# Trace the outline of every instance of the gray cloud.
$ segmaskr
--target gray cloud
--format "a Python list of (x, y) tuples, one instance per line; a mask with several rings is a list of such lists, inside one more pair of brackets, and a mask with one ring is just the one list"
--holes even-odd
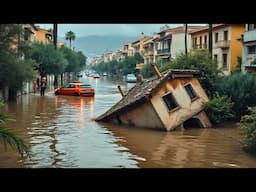
[[(119, 35), (136, 36), (140, 36), (141, 32), (144, 32), (145, 35), (151, 35), (155, 32), (159, 32), (160, 31), (160, 27), (164, 26), (166, 24), (58, 24), (58, 36), (63, 37), (64, 37), (66, 32), (71, 30), (75, 33), (77, 37), (79, 37), (91, 35)], [(40, 27), (48, 29), (49, 28), (53, 28), (53, 24), (40, 24), (39, 23)], [(171, 27), (174, 27), (179, 26), (184, 24), (167, 24)]]

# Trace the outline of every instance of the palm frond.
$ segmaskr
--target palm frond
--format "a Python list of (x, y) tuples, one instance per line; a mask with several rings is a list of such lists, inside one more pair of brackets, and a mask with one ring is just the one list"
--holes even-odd
[(26, 153), (29, 157), (29, 151), (27, 146), (21, 137), (16, 133), (12, 130), (8, 128), (2, 127), (0, 127), (0, 143), (1, 141), (4, 145), (6, 149), (7, 145), (7, 143), (10, 147), (18, 149), (19, 154), (23, 157)]

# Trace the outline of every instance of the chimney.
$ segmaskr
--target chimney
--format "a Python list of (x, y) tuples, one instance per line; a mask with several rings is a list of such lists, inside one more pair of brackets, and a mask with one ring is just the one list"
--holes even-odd
[(122, 97), (124, 97), (124, 95), (123, 90), (122, 90), (120, 85), (118, 85), (118, 89)]
[(143, 80), (143, 76), (140, 74), (138, 74), (137, 78), (138, 82), (142, 82)]
[(153, 72), (157, 75), (158, 79), (161, 78), (161, 74), (158, 69), (156, 65), (153, 63), (151, 65)]

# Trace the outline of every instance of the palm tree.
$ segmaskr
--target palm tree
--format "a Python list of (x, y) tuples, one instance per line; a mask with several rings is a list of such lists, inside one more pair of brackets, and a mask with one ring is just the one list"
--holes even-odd
[(2, 110), (4, 104), (1, 100), (0, 103), (0, 142), (2, 142), (6, 148), (7, 144), (13, 148), (17, 148), (18, 152), (23, 158), (24, 154), (30, 155), (29, 154), (28, 147), (27, 147), (22, 139), (19, 135), (9, 128), (4, 127), (3, 124), (7, 121), (14, 120), (11, 115), (5, 114)]
[(68, 31), (65, 35), (66, 40), (69, 40), (70, 44), (70, 50), (71, 48), (71, 41), (75, 40), (76, 37), (74, 32), (70, 31)]

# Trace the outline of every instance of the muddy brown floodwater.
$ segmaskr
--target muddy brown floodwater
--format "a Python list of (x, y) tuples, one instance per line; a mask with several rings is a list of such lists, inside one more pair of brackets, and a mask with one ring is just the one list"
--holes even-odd
[(120, 84), (125, 93), (135, 84), (127, 84), (122, 81), (116, 81), (103, 78), (98, 79), (86, 78), (82, 78), (81, 81), (91, 83), (96, 90), (95, 97), (54, 96), (53, 90), (49, 90), (43, 98), (38, 93), (34, 94), (24, 95), (18, 98), (17, 102), (7, 103), (6, 110), (11, 114), (15, 115), (17, 121), (8, 123), (7, 125), (17, 130), (26, 140), (29, 146), (31, 157), (22, 159), (18, 156), (17, 152), (11, 149), (5, 150), (1, 144), (0, 149), (0, 168), (14, 168), (19, 167), (24, 168), (140, 168), (227, 168), (241, 168), (256, 167), (256, 157), (243, 152), (240, 147), (240, 137), (239, 130), (235, 124), (230, 124), (227, 126), (216, 129), (211, 129), (197, 128), (167, 132), (120, 126), (103, 123), (97, 123), (93, 119), (107, 110), (121, 98), (121, 96), (116, 85)]

